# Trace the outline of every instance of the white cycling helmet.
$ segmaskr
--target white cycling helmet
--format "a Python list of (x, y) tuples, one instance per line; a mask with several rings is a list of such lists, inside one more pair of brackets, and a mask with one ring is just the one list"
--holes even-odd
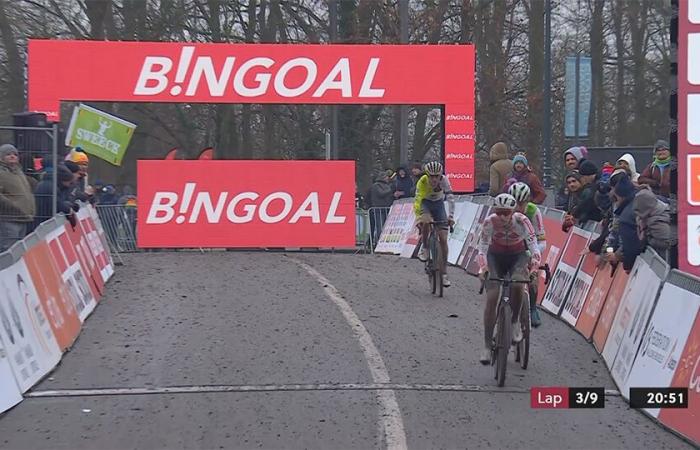
[(507, 209), (514, 210), (517, 204), (515, 198), (511, 195), (507, 193), (502, 193), (495, 197), (493, 207), (499, 209)]
[(438, 175), (442, 175), (443, 169), (442, 165), (440, 162), (436, 161), (431, 161), (426, 164), (424, 168), (425, 172), (429, 175), (434, 176)]
[(508, 193), (519, 203), (521, 203), (529, 200), (531, 191), (528, 185), (522, 182), (517, 182), (510, 187)]

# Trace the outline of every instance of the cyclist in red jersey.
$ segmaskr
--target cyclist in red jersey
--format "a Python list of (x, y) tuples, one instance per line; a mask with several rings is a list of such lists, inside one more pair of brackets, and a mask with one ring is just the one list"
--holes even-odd
[[(533, 227), (529, 219), (523, 214), (515, 211), (517, 203), (514, 197), (509, 194), (500, 194), (494, 200), (493, 213), (483, 221), (478, 246), (478, 261), (480, 268), (480, 276), (483, 278), (488, 270), (489, 277), (502, 278), (509, 274), (513, 280), (529, 280), (531, 271), (539, 267), (541, 256)], [(492, 281), (486, 281), (487, 301), (484, 313), (484, 348), (480, 354), (481, 364), (489, 364), (491, 360), (491, 344), (496, 317), (497, 306), (499, 299), (499, 283)], [(526, 284), (512, 284), (511, 306), (513, 311), (519, 311)], [(518, 343), (522, 338), (522, 332), (519, 320), (520, 314), (513, 313), (513, 340)]]

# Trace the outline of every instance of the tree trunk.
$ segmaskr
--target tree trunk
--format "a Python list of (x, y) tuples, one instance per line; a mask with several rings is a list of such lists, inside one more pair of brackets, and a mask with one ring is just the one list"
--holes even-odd
[[(426, 106), (417, 106), (417, 112), (415, 126), (413, 151), (414, 159), (422, 159), (430, 148), (426, 146), (427, 138), (425, 134), (427, 117), (430, 107)], [(431, 44), (437, 44), (440, 40), (443, 21), (449, 5), (447, 0), (440, 0), (430, 20), (430, 27), (428, 31), (428, 42)]]
[[(253, 144), (251, 138), (251, 104), (245, 104), (242, 106), (241, 127), (241, 139), (240, 154), (241, 158), (247, 159), (252, 158), (252, 150)], [(256, 16), (257, 0), (249, 0), (247, 11), (247, 16), (248, 22), (245, 31), (245, 38), (247, 43), (255, 43), (255, 34), (257, 23)]]
[(141, 0), (123, 0), (124, 30), (125, 40), (144, 40), (146, 37), (146, 20), (148, 13), (148, 2)]
[(590, 33), (591, 49), (592, 91), (593, 106), (590, 123), (594, 126), (591, 135), (591, 142), (598, 146), (604, 145), (605, 130), (604, 113), (605, 102), (604, 81), (603, 62), (604, 54), (603, 13), (605, 0), (593, 0), (594, 5), (593, 10), (592, 21)]
[(650, 142), (653, 137), (653, 130), (650, 134), (646, 102), (647, 94), (645, 74), (646, 68), (646, 31), (648, 19), (649, 7), (648, 0), (627, 3), (627, 18), (630, 25), (630, 36), (631, 40), (633, 84), (632, 93), (634, 108), (632, 134), (632, 144), (642, 144)]
[(18, 43), (15, 38), (15, 35), (6, 13), (7, 0), (0, 0), (0, 33), (2, 37), (3, 46), (7, 55), (8, 65), (8, 76), (9, 74), (8, 87), (6, 93), (11, 113), (17, 113), (25, 110), (24, 101), (24, 65), (21, 57)]
[(94, 40), (104, 40), (105, 36), (105, 20), (108, 10), (111, 14), (111, 1), (99, 0), (86, 0), (85, 4), (86, 6), (86, 13), (88, 17), (90, 25), (90, 38)]
[(542, 147), (543, 96), (544, 82), (544, 2), (540, 0), (534, 0), (530, 2), (529, 15), (529, 64), (527, 106), (527, 126), (525, 142), (529, 164), (538, 170), (541, 169), (540, 158)]
[(617, 56), (616, 93), (617, 102), (616, 103), (616, 122), (617, 126), (616, 133), (616, 144), (621, 145), (626, 142), (627, 134), (627, 110), (625, 86), (625, 33), (623, 29), (623, 9), (626, 4), (625, 0), (617, 0), (614, 8), (614, 12), (613, 16)]

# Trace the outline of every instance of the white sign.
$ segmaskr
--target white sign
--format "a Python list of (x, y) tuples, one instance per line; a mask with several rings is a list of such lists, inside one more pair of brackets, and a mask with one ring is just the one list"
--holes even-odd
[(0, 414), (17, 404), (23, 399), (16, 382), (8, 358), (9, 357), (8, 353), (3, 346), (2, 339), (0, 339)]
[(700, 24), (700, 0), (688, 0), (688, 20), (693, 23)]
[(689, 263), (695, 266), (700, 266), (700, 215), (687, 215), (687, 252)]
[(455, 220), (454, 231), (449, 235), (448, 242), (449, 251), (448, 254), (448, 262), (451, 264), (456, 264), (465, 245), (470, 231), (478, 212), (478, 205), (471, 202), (466, 201), (464, 202), (457, 202), (455, 206), (455, 212), (454, 216)]
[(8, 354), (10, 363), (21, 392), (25, 392), (41, 379), (45, 375), (58, 363), (61, 357), (61, 353), (50, 324), (33, 285), (25, 263), (21, 260), (12, 266), (0, 272), (0, 316), (2, 339)]
[[(685, 290), (675, 285), (666, 283), (663, 287), (655, 309), (641, 344), (638, 354), (626, 383), (621, 390), (627, 398), (630, 387), (669, 387), (673, 378), (687, 340), (700, 306), (700, 297)], [(647, 413), (654, 417), (658, 417), (660, 409), (646, 409)]]
[(694, 125), (700, 121), (700, 94), (689, 94), (687, 97), (687, 141), (693, 145), (700, 145), (700, 127)]

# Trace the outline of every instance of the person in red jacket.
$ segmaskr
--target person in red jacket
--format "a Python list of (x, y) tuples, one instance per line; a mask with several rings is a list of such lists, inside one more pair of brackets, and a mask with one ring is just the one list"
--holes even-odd
[(522, 153), (518, 153), (513, 159), (513, 171), (510, 175), (504, 187), (504, 192), (508, 192), (509, 187), (517, 182), (523, 182), (529, 186), (531, 193), (531, 201), (536, 204), (542, 204), (546, 197), (546, 193), (542, 184), (538, 176), (529, 168), (526, 156)]
[(676, 169), (676, 164), (671, 155), (668, 143), (663, 140), (658, 140), (655, 146), (654, 155), (654, 161), (646, 167), (636, 182), (640, 185), (648, 185), (656, 195), (667, 197), (670, 195), (671, 179), (671, 172)]

